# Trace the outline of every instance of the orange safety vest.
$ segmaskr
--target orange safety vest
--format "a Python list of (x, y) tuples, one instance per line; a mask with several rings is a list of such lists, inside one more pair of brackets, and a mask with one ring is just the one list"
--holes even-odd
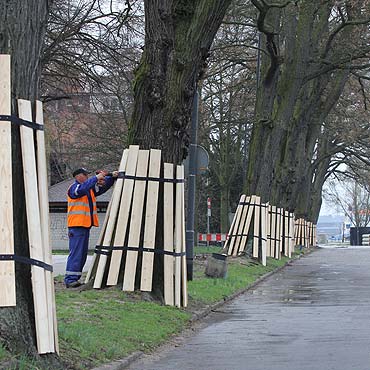
[[(87, 195), (74, 199), (68, 196), (68, 227), (84, 227), (99, 226), (98, 219), (96, 202), (96, 198), (94, 193), (92, 189), (90, 189), (90, 192), (93, 204), (93, 218), (91, 215), (88, 197)], [(90, 223), (93, 219), (93, 224)]]

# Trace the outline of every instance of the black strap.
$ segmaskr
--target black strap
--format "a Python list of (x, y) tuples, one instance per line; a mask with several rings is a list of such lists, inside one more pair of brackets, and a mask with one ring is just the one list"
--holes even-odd
[(53, 271), (53, 266), (45, 263), (46, 262), (40, 261), (35, 259), (22, 256), (17, 256), (13, 254), (0, 254), (0, 261), (14, 261), (25, 264), (37, 266), (43, 268), (48, 271)]
[(130, 179), (138, 181), (154, 181), (162, 183), (168, 182), (166, 183), (183, 183), (186, 181), (183, 179), (161, 178), (160, 178), (145, 176), (146, 177), (131, 175), (127, 175), (125, 172), (121, 171), (119, 172), (118, 173), (118, 178), (125, 179)]
[(42, 125), (35, 123), (34, 122), (25, 120), (15, 116), (9, 115), (0, 115), (0, 121), (9, 121), (20, 126), (21, 125), (34, 129), (39, 130), (44, 130), (44, 125)]
[(251, 203), (249, 202), (239, 202), (239, 205), (251, 205)]
[(97, 245), (95, 248), (95, 253), (99, 254), (110, 255), (112, 250), (132, 251), (145, 252), (150, 252), (161, 255), (170, 255), (176, 257), (181, 257), (186, 255), (186, 252), (174, 252), (157, 249), (141, 247), (117, 246), (103, 246)]

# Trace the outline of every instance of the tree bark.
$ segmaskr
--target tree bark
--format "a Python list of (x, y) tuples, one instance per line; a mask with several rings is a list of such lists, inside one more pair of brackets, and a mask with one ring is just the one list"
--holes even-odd
[(129, 141), (138, 145), (142, 148), (155, 148), (162, 149), (163, 160), (178, 164), (187, 156), (189, 141), (188, 129), (190, 120), (192, 103), (197, 81), (207, 58), (211, 44), (231, 0), (210, 1), (206, 0), (145, 0), (145, 45), (140, 64), (135, 73), (134, 90), (134, 106), (131, 124)]
[[(48, 14), (51, 0), (10, 0), (0, 2), (0, 54), (11, 54), (12, 82), (12, 115), (17, 113), (17, 104), (16, 99), (21, 98), (33, 101), (38, 98), (38, 92), (41, 70), (40, 59)], [(1, 308), (0, 323), (0, 340), (7, 350), (15, 354), (20, 353), (35, 357), (37, 357), (33, 303), (30, 266), (16, 263), (16, 295), (17, 303), (16, 307)], [(29, 251), (23, 179), (23, 171), (19, 131), (19, 127), (12, 126), (12, 156), (13, 166), (12, 171), (13, 191), (14, 223), (14, 246), (16, 255), (29, 257)], [(61, 368), (55, 355), (45, 355), (42, 360), (52, 368)]]

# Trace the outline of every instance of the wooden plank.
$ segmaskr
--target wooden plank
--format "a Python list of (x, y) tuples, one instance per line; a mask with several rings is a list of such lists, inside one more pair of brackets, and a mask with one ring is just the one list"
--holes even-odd
[[(139, 247), (144, 202), (145, 192), (147, 184), (147, 181), (137, 181), (136, 179), (133, 200), (129, 234), (128, 247)], [(124, 272), (123, 289), (125, 291), (134, 291), (136, 269), (137, 263), (138, 252), (133, 250), (128, 250), (127, 253)], [(148, 168), (149, 150), (139, 150), (139, 151), (136, 175), (139, 177), (146, 177)]]
[[(181, 253), (182, 249), (182, 229), (181, 227), (182, 217), (181, 202), (182, 204), (181, 184), (176, 182), (175, 212), (175, 253)], [(177, 256), (175, 258), (175, 306), (181, 307), (181, 257)], [(179, 178), (181, 170), (180, 166), (176, 166), (176, 178)]]
[[(236, 234), (237, 234), (234, 246), (234, 250), (233, 255), (235, 256), (244, 251), (245, 243), (242, 246), (241, 241), (243, 240), (242, 236), (245, 222), (250, 204), (244, 204), (243, 206), (242, 204), (241, 215), (239, 225)], [(243, 202), (246, 203), (250, 203), (250, 197), (246, 195)]]
[(254, 212), (254, 207), (256, 195), (246, 197), (248, 198), (248, 202), (250, 203), (247, 211), (246, 222), (245, 220), (244, 226), (241, 232), (243, 235), (241, 242), (242, 247), (244, 248), (239, 251), (240, 253), (244, 251), (247, 245), (248, 238), (248, 234), (250, 229), (252, 217)]
[(281, 258), (280, 249), (281, 230), (281, 210), (280, 208), (276, 208), (276, 216), (277, 214), (276, 220), (275, 241), (275, 258), (279, 259)]
[[(95, 254), (94, 252), (91, 264), (86, 276), (85, 281), (85, 285), (89, 282), (92, 277), (95, 277), (96, 272), (99, 260), (99, 256), (96, 252)], [(108, 221), (112, 203), (112, 199), (111, 199), (108, 205), (105, 217), (100, 232), (97, 242), (97, 245), (101, 245), (102, 242), (104, 237), (106, 228)]]
[(289, 255), (289, 212), (283, 210), (284, 214), (284, 229), (283, 233), (284, 243), (284, 255), (287, 256)]
[(267, 257), (271, 257), (272, 256), (271, 253), (271, 206), (269, 203), (268, 206), (266, 214), (266, 239), (267, 237), (266, 246), (266, 255)]
[[(124, 180), (118, 215), (117, 220), (117, 225), (113, 244), (116, 246), (124, 246), (132, 202), (135, 180), (128, 178)], [(119, 272), (121, 267), (121, 263), (123, 252), (122, 250), (113, 250), (112, 252), (109, 270), (107, 280), (107, 285), (116, 285), (118, 282)], [(131, 145), (129, 148), (127, 163), (125, 171), (126, 175), (130, 176), (134, 176), (136, 175), (139, 150), (139, 146), (135, 146)]]
[[(174, 205), (173, 196), (174, 184), (166, 181), (164, 184), (164, 250), (170, 252), (174, 252)], [(166, 305), (174, 305), (174, 269), (175, 257), (170, 255), (164, 255), (164, 301)], [(174, 179), (174, 166), (170, 163), (164, 163), (164, 178), (170, 179)]]
[(277, 258), (276, 253), (276, 227), (277, 219), (276, 206), (272, 206), (271, 225), (271, 253), (272, 257)]
[[(222, 252), (227, 254), (228, 255), (232, 255), (233, 251), (231, 244), (232, 241), (234, 244), (234, 240), (231, 239), (233, 238), (232, 236), (235, 232), (234, 230), (236, 226), (235, 227), (238, 213), (241, 209), (241, 205), (238, 204), (237, 208), (228, 233), (228, 237), (226, 241), (225, 242)], [(241, 202), (243, 197), (245, 197), (243, 194), (240, 198), (239, 203)]]
[[(188, 303), (187, 280), (187, 267), (186, 254), (185, 256), (186, 250), (186, 242), (185, 219), (185, 186), (184, 181), (180, 183), (181, 189), (181, 232), (182, 236), (181, 251), (183, 254), (181, 258), (181, 267), (182, 289), (182, 306), (187, 308)], [(179, 166), (180, 171), (177, 174), (177, 180), (185, 180), (184, 173), (184, 165)]]
[[(159, 181), (149, 181), (147, 189), (147, 196), (145, 220), (145, 224), (143, 246), (144, 248), (153, 249), (155, 248), (156, 231), (156, 226), (158, 206), (159, 185)], [(152, 291), (152, 281), (153, 274), (154, 252), (143, 252), (140, 290), (145, 291)], [(151, 149), (150, 152), (149, 177), (159, 178), (160, 174), (161, 160), (161, 150)]]
[[(244, 252), (246, 247), (247, 241), (247, 235), (243, 233), (246, 225), (248, 212), (250, 208), (253, 208), (253, 205), (251, 205), (251, 198), (250, 196), (246, 196), (244, 201), (246, 204), (244, 205), (242, 209), (242, 213), (239, 228), (237, 234), (239, 234), (238, 239), (240, 239), (236, 241), (236, 245), (235, 245), (233, 254), (234, 256), (239, 255), (239, 254)], [(249, 225), (248, 224), (248, 228), (247, 233), (249, 229)]]
[(243, 207), (242, 203), (245, 201), (245, 195), (241, 195), (240, 199), (234, 218), (233, 223), (234, 223), (231, 236), (229, 235), (228, 255), (233, 255), (234, 257), (237, 253), (237, 247), (235, 246), (236, 242), (236, 236), (238, 233), (240, 221), (242, 213)]
[(294, 218), (294, 214), (290, 212), (289, 217), (290, 222), (289, 227), (289, 257), (291, 257), (293, 252), (294, 252), (295, 241), (294, 236), (294, 225), (295, 227)]
[[(0, 179), (2, 192), (3, 196), (0, 199), (0, 226), (1, 230), (0, 237), (0, 254), (14, 254), (13, 208), (12, 181), (11, 134), (11, 123), (8, 121), (0, 121), (0, 172), (1, 174)], [(0, 307), (15, 306), (16, 302), (15, 275), (15, 270), (14, 261), (2, 261), (0, 264)], [(10, 55), (0, 55), (0, 115), (11, 115), (11, 84)]]
[[(37, 130), (36, 134), (37, 152), (37, 168), (38, 182), (39, 200), (40, 212), (41, 230), (43, 246), (43, 259), (45, 263), (52, 265), (52, 251), (50, 237), (50, 231), (48, 188), (48, 181), (47, 166), (45, 144), (45, 136), (43, 130)], [(55, 292), (53, 275), (52, 271), (45, 271), (47, 302), (48, 323), (49, 339), (50, 343), (54, 343), (55, 350), (59, 353), (59, 345), (57, 327)], [(44, 126), (43, 109), (42, 101), (36, 101), (36, 115), (35, 120), (40, 126)]]
[[(23, 165), (23, 177), (24, 181), (28, 232), (30, 257), (37, 260), (43, 261), (43, 244), (41, 234), (41, 228), (37, 176), (33, 129), (22, 125), (20, 128)], [(39, 354), (47, 353), (55, 351), (54, 343), (50, 343), (50, 338), (48, 334), (48, 325), (44, 324), (48, 322), (46, 283), (45, 274), (45, 270), (39, 267), (32, 265), (31, 269), (34, 305), (37, 346)], [(18, 100), (18, 105), (19, 117), (28, 121), (32, 121), (31, 101)]]
[[(109, 216), (104, 234), (102, 246), (110, 246), (113, 238), (113, 234), (116, 226), (117, 216), (120, 203), (123, 184), (123, 180), (121, 178), (116, 180), (116, 184), (114, 186), (111, 203), (112, 203)], [(105, 272), (108, 256), (102, 253), (100, 256), (94, 281), (93, 288), (97, 289), (101, 288), (103, 283), (103, 279)], [(121, 160), (119, 168), (120, 173), (125, 171), (128, 158), (128, 152), (124, 150)], [(102, 249), (102, 251), (109, 251), (106, 249)]]
[(260, 231), (260, 197), (256, 196), (255, 200), (254, 215), (254, 225), (253, 246), (253, 255), (251, 255), (255, 258), (258, 258), (259, 245)]
[(261, 262), (263, 266), (266, 266), (266, 258), (267, 252), (266, 253), (267, 242), (266, 244), (267, 239), (266, 220), (266, 214), (268, 210), (268, 204), (262, 204), (261, 209)]

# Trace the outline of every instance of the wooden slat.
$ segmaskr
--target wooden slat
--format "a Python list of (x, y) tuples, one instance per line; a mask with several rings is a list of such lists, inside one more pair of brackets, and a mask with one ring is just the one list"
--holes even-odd
[[(33, 129), (25, 126), (20, 126), (23, 166), (23, 176), (25, 187), (25, 193), (28, 231), (30, 255), (31, 258), (43, 261), (43, 246), (41, 234), (41, 228), (38, 189)], [(48, 334), (48, 325), (47, 300), (45, 270), (36, 266), (31, 266), (32, 277), (33, 293), (35, 317), (36, 333), (38, 352), (41, 354), (55, 351), (54, 343), (50, 343), (50, 338)], [(32, 121), (31, 102), (24, 100), (18, 100), (18, 105), (19, 117), (28, 121)]]
[[(104, 246), (110, 246), (112, 241), (113, 235), (116, 225), (118, 211), (120, 203), (123, 184), (123, 179), (117, 179), (113, 191), (111, 203), (112, 203), (108, 220), (106, 227), (102, 244)], [(104, 254), (100, 254), (99, 260), (93, 286), (96, 290), (102, 287), (108, 256)], [(119, 168), (119, 172), (124, 172), (128, 158), (128, 152), (124, 150), (121, 160)], [(109, 250), (102, 249), (102, 251), (107, 251)]]
[(260, 197), (256, 196), (255, 200), (254, 215), (254, 228), (253, 247), (253, 256), (254, 258), (258, 258), (259, 245), (260, 229)]
[[(184, 182), (180, 182), (181, 190), (181, 232), (182, 236), (181, 251), (184, 254), (181, 258), (181, 268), (182, 290), (182, 306), (187, 308), (188, 303), (187, 280), (187, 267), (186, 254), (185, 256), (186, 250), (186, 243), (185, 220), (185, 186)], [(184, 165), (179, 166), (180, 171), (177, 174), (177, 179), (184, 180)]]
[[(99, 255), (95, 253), (94, 252), (92, 259), (89, 270), (88, 271), (85, 280), (85, 285), (89, 282), (92, 277), (95, 277), (96, 272), (99, 260)], [(108, 205), (104, 220), (100, 230), (100, 233), (97, 241), (97, 245), (101, 245), (103, 241), (104, 236), (108, 221), (112, 203), (112, 199), (111, 199)]]
[(248, 196), (246, 199), (247, 202), (250, 203), (248, 207), (246, 219), (244, 225), (244, 226), (241, 232), (243, 235), (242, 239), (240, 244), (242, 248), (239, 251), (239, 253), (244, 252), (247, 245), (249, 231), (251, 226), (251, 222), (254, 211), (255, 197), (253, 194), (252, 196)]
[(272, 206), (271, 225), (271, 256), (275, 258), (275, 259), (277, 258), (276, 251), (276, 225), (277, 221), (276, 206)]
[[(11, 145), (11, 123), (8, 121), (0, 121), (0, 179), (2, 192), (3, 196), (0, 197), (0, 226), (1, 230), (0, 237), (0, 254), (14, 254), (13, 208), (12, 183), (12, 168)], [(15, 272), (14, 261), (2, 261), (0, 264), (0, 307), (12, 306), (16, 306)], [(10, 55), (0, 55), (0, 115), (11, 115), (11, 84)]]
[(267, 257), (271, 257), (272, 256), (271, 253), (271, 206), (269, 203), (268, 206), (266, 214), (266, 239), (267, 237), (266, 246), (266, 255)]
[[(153, 249), (155, 248), (156, 231), (156, 226), (158, 205), (159, 185), (159, 181), (149, 181), (147, 191), (146, 211), (145, 218), (145, 224), (143, 246), (144, 248)], [(154, 260), (154, 252), (143, 252), (140, 290), (145, 291), (152, 291), (153, 264)], [(149, 173), (149, 177), (159, 178), (160, 174), (161, 156), (161, 150), (151, 149), (150, 152)]]
[[(52, 251), (50, 238), (49, 219), (48, 178), (45, 145), (45, 138), (43, 130), (37, 130), (36, 134), (37, 152), (37, 167), (38, 183), (39, 197), (40, 213), (41, 229), (43, 245), (43, 260), (48, 264), (52, 265)], [(46, 285), (48, 321), (49, 341), (54, 344), (56, 352), (59, 352), (59, 345), (57, 327), (54, 280), (52, 271), (45, 271)], [(42, 126), (44, 125), (43, 112), (43, 106), (41, 101), (36, 101), (36, 123)]]
[[(116, 246), (124, 246), (132, 202), (135, 180), (131, 179), (125, 179), (123, 185), (122, 193), (120, 201), (119, 210), (117, 220), (117, 225), (113, 244)], [(107, 281), (107, 285), (116, 285), (118, 282), (119, 272), (121, 267), (121, 263), (123, 252), (122, 250), (113, 250), (112, 252)], [(139, 146), (135, 146), (131, 145), (129, 148), (128, 157), (126, 168), (126, 175), (130, 176), (134, 176), (136, 175), (139, 150)]]
[(243, 206), (243, 205), (239, 204), (244, 202), (246, 196), (245, 195), (241, 195), (239, 203), (235, 213), (231, 228), (230, 229), (229, 237), (228, 242), (228, 255), (236, 255), (238, 249), (234, 247), (234, 246), (236, 242), (236, 236), (233, 236), (238, 233), (240, 220), (242, 214)]
[(267, 237), (266, 222), (266, 214), (268, 210), (268, 204), (263, 204), (261, 208), (261, 262), (263, 266), (266, 266), (266, 256), (267, 254), (266, 249), (267, 245), (266, 241)]
[[(181, 226), (182, 218), (181, 202), (182, 204), (181, 184), (177, 182), (176, 186), (175, 209), (175, 253), (181, 253), (182, 247), (182, 230)], [(181, 257), (177, 256), (179, 257), (175, 257), (175, 306), (181, 307)], [(176, 166), (176, 178), (178, 179), (180, 175), (181, 171), (180, 166)]]
[[(245, 204), (240, 204), (239, 212), (239, 216), (236, 222), (235, 226), (235, 230), (233, 233), (233, 240), (234, 238), (233, 245), (233, 256), (236, 256), (238, 253), (240, 245), (242, 231), (245, 221), (246, 216), (246, 212), (248, 208)], [(247, 196), (243, 195), (242, 195), (240, 199), (240, 203), (246, 203)]]
[[(144, 202), (145, 192), (147, 181), (135, 181), (135, 186), (133, 200), (129, 234), (128, 247), (139, 247)], [(132, 250), (128, 250), (127, 253), (124, 272), (123, 289), (125, 291), (134, 291), (138, 252)], [(149, 150), (139, 150), (139, 151), (136, 175), (139, 177), (146, 177), (148, 168)]]
[[(164, 250), (170, 252), (174, 252), (174, 207), (173, 196), (174, 184), (169, 182), (165, 182), (164, 185), (164, 244)], [(170, 255), (164, 255), (164, 301), (166, 305), (174, 305), (174, 257)], [(169, 163), (164, 163), (164, 178), (170, 179), (174, 178), (174, 165)]]
[(280, 249), (281, 231), (281, 210), (280, 208), (276, 208), (276, 212), (277, 216), (276, 218), (276, 222), (275, 239), (276, 239), (275, 244), (275, 258), (279, 259), (281, 258)]

